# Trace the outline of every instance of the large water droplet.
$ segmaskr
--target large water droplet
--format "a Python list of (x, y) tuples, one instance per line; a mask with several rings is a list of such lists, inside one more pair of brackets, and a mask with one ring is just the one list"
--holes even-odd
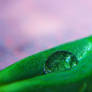
[(45, 64), (44, 71), (45, 73), (56, 72), (61, 72), (69, 70), (76, 66), (78, 63), (78, 61), (75, 55), (74, 56), (71, 52), (65, 51), (57, 51), (50, 56), (49, 57)]

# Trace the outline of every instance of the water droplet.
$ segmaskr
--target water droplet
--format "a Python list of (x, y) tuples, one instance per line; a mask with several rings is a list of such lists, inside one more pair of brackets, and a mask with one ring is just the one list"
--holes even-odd
[(57, 51), (50, 56), (49, 57), (45, 64), (44, 71), (45, 73), (56, 72), (61, 72), (69, 70), (74, 67), (78, 64), (78, 61), (75, 55), (74, 56), (71, 52), (65, 51)]

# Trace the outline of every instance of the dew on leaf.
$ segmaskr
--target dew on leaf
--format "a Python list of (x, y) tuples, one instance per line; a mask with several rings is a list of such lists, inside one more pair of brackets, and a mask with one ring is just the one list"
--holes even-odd
[(44, 71), (45, 73), (58, 72), (63, 72), (71, 69), (77, 65), (78, 63), (78, 61), (75, 55), (68, 51), (57, 51), (55, 52), (51, 55), (49, 56), (46, 62), (44, 67)]

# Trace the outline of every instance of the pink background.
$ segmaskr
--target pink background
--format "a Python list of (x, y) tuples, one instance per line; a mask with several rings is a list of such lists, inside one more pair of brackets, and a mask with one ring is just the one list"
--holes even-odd
[(87, 36), (92, 34), (92, 0), (0, 0), (0, 69), (2, 69), (7, 66), (25, 57), (48, 48), (50, 48), (60, 44)]

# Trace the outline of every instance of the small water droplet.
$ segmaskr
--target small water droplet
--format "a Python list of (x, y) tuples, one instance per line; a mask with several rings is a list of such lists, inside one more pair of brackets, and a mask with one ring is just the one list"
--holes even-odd
[(44, 71), (45, 73), (56, 72), (61, 72), (69, 70), (74, 67), (78, 64), (78, 61), (75, 55), (74, 56), (71, 52), (65, 51), (57, 51), (50, 56), (49, 57), (45, 64)]

